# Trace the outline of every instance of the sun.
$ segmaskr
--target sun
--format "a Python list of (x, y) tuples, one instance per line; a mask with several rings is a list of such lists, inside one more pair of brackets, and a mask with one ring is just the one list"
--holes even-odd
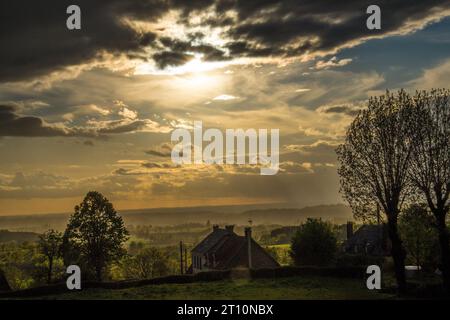
[(200, 94), (205, 94), (209, 92), (214, 92), (218, 90), (223, 85), (224, 79), (223, 75), (211, 72), (203, 71), (205, 72), (192, 72), (180, 75), (173, 76), (172, 85), (175, 87), (181, 92), (185, 92), (187, 94), (194, 95), (195, 93)]
[(226, 67), (227, 67), (230, 62), (215, 62), (203, 61), (203, 55), (199, 54), (193, 54), (193, 57), (190, 61), (183, 65), (179, 66), (168, 67), (164, 69), (158, 69), (153, 63), (142, 63), (136, 66), (134, 75), (144, 75), (153, 76), (170, 77), (170, 86), (174, 88), (181, 93), (185, 93), (190, 95), (203, 94), (209, 93), (219, 89), (224, 83), (225, 74), (219, 70)]
[(203, 54), (193, 53), (193, 58), (183, 65), (177, 66), (169, 66), (163, 69), (158, 69), (154, 63), (149, 63), (147, 62), (138, 64), (135, 68), (134, 75), (182, 75), (198, 73), (206, 72), (211, 71), (218, 69), (224, 68), (231, 63), (227, 61), (216, 61), (212, 62), (203, 60)]

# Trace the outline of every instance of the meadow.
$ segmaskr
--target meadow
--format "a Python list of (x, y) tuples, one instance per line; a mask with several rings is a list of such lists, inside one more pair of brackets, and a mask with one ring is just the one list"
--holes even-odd
[(200, 282), (188, 284), (173, 284), (151, 285), (133, 288), (113, 290), (107, 289), (89, 289), (73, 292), (35, 298), (42, 299), (94, 299), (107, 300), (111, 299), (154, 300), (207, 300), (211, 299), (248, 300), (262, 300), (281, 299), (286, 300), (307, 299), (343, 300), (354, 299), (393, 299), (396, 295), (375, 291), (371, 291), (366, 288), (365, 281), (361, 279), (350, 279), (312, 276), (271, 279), (238, 279), (213, 282)]

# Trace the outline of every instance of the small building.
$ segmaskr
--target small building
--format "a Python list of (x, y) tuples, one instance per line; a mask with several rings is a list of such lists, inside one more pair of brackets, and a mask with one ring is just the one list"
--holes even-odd
[(363, 225), (353, 233), (353, 225), (350, 221), (347, 225), (347, 239), (344, 243), (344, 249), (345, 253), (362, 254), (381, 256), (389, 255), (390, 247), (386, 225), (382, 224), (378, 225)]
[(229, 225), (222, 229), (218, 225), (214, 225), (212, 232), (191, 251), (192, 257), (192, 265), (190, 269), (194, 273), (215, 270), (225, 270), (237, 268), (251, 268), (255, 269), (262, 268), (274, 268), (279, 266), (278, 262), (270, 255), (252, 238), (251, 229), (250, 227), (245, 228), (245, 236), (235, 234), (233, 225)]

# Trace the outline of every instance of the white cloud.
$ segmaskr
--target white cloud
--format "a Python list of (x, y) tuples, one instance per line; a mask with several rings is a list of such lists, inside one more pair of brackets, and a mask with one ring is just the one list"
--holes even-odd
[(295, 92), (297, 93), (301, 93), (310, 91), (312, 89), (306, 88), (299, 88), (301, 89), (296, 89)]
[(450, 81), (450, 59), (446, 61), (429, 69), (424, 70), (423, 74), (420, 77), (409, 82), (408, 85), (414, 89), (420, 89), (443, 88), (447, 88)]
[(99, 106), (95, 104), (87, 104), (83, 105), (79, 105), (72, 108), (71, 112), (66, 113), (62, 115), (62, 119), (65, 121), (71, 122), (75, 120), (77, 117), (82, 116), (90, 116), (95, 115), (106, 116), (110, 114), (111, 112), (106, 108)]
[(238, 97), (231, 95), (226, 94), (222, 94), (222, 95), (217, 96), (212, 100), (219, 101), (226, 101), (238, 99), (240, 97)]
[(124, 118), (133, 120), (137, 118), (137, 112), (130, 109), (126, 107), (124, 107), (117, 113)]
[(353, 60), (349, 58), (338, 60), (336, 56), (335, 56), (330, 59), (331, 60), (325, 61), (318, 61), (315, 66), (314, 68), (318, 70), (324, 70), (334, 67), (339, 67), (344, 66), (348, 64)]

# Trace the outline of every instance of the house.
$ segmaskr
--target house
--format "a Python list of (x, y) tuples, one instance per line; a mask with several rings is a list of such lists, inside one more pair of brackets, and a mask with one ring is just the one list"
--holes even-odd
[(214, 225), (212, 232), (191, 251), (192, 257), (192, 264), (191, 268), (192, 273), (215, 270), (226, 270), (240, 267), (257, 269), (260, 268), (274, 268), (279, 266), (278, 262), (263, 249), (252, 237), (250, 227), (245, 228), (245, 236), (235, 234), (233, 225), (229, 225), (222, 229), (218, 225)]
[(344, 243), (344, 251), (347, 253), (363, 254), (372, 255), (389, 255), (390, 249), (390, 243), (388, 237), (386, 225), (382, 224), (378, 225), (364, 225), (360, 227), (357, 231), (353, 233), (353, 225), (350, 221), (347, 225), (347, 239)]

